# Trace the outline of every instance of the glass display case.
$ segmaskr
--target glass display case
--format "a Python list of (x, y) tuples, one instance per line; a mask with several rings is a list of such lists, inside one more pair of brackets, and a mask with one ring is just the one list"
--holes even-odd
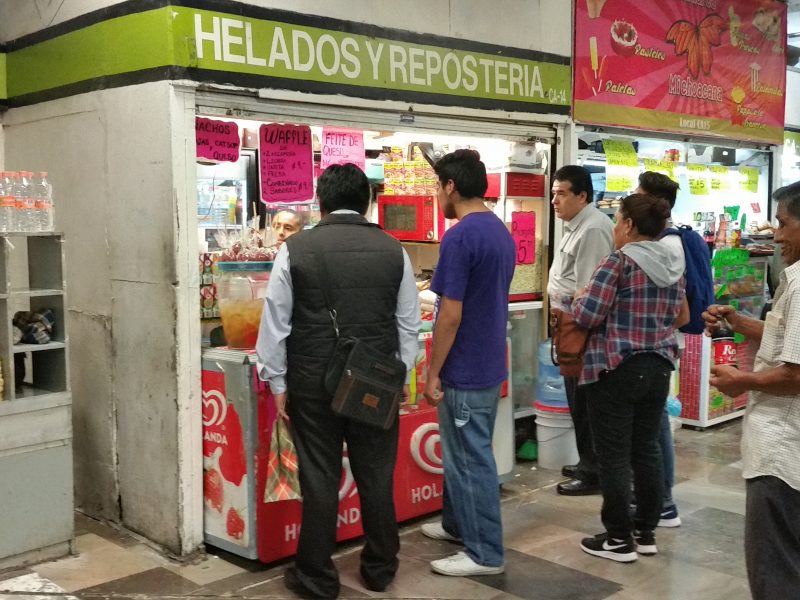
[(243, 150), (238, 162), (224, 162), (213, 164), (197, 162), (197, 216), (200, 241), (208, 244), (208, 252), (219, 249), (217, 238), (220, 232), (242, 230), (259, 211), (258, 192), (255, 151)]
[(510, 303), (509, 308), (509, 335), (511, 346), (511, 393), (515, 418), (533, 415), (533, 403), (536, 398), (536, 389), (538, 365), (537, 351), (541, 338), (542, 314), (542, 302), (535, 301), (531, 302)]

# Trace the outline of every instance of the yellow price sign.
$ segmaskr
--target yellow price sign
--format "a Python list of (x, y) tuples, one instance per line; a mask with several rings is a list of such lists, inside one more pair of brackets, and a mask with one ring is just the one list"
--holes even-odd
[(744, 191), (757, 194), (759, 185), (759, 170), (752, 167), (740, 167), (739, 172), (743, 175), (740, 185), (741, 189)]
[(603, 149), (606, 156), (607, 164), (615, 166), (638, 167), (638, 157), (631, 141), (623, 140), (603, 140)]
[(606, 192), (622, 192), (626, 193), (634, 188), (634, 179), (628, 175), (619, 173), (615, 174), (607, 173), (606, 186)]
[(731, 170), (727, 167), (723, 166), (711, 166), (709, 169), (711, 173), (711, 191), (726, 191), (730, 189), (730, 182), (729, 182)]
[(690, 194), (696, 196), (709, 195), (708, 174), (708, 169), (703, 165), (687, 165), (688, 177), (689, 180)]
[(643, 159), (644, 167), (644, 171), (650, 171), (666, 175), (668, 177), (673, 181), (678, 182), (678, 178), (675, 174), (675, 163), (670, 161), (666, 161), (654, 159)]

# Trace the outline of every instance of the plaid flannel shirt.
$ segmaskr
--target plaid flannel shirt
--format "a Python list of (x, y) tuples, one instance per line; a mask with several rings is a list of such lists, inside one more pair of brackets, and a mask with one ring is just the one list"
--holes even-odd
[(629, 256), (625, 256), (622, 282), (618, 281), (620, 272), (620, 252), (615, 252), (607, 257), (596, 269), (586, 288), (586, 292), (576, 297), (572, 304), (573, 315), (578, 325), (591, 329), (584, 356), (584, 365), (579, 384), (586, 384), (598, 381), (603, 371), (616, 369), (627, 357), (639, 353), (656, 353), (673, 364), (677, 358), (678, 347), (674, 326), (685, 296), (685, 284), (683, 276), (676, 284), (662, 288), (657, 287), (647, 275)]

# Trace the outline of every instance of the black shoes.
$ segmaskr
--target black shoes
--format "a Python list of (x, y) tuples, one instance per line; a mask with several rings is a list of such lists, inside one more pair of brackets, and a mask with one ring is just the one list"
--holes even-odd
[(626, 539), (617, 539), (609, 537), (607, 533), (603, 533), (590, 538), (584, 538), (580, 544), (582, 550), (589, 554), (618, 562), (627, 563), (634, 562), (638, 559), (634, 541), (630, 536)]
[(567, 465), (563, 466), (561, 472), (563, 476), (569, 478), (574, 479), (577, 473), (578, 467), (576, 463), (571, 465)]
[(636, 548), (639, 555), (652, 556), (658, 553), (655, 539), (655, 535), (653, 531), (640, 531), (636, 530), (633, 535)]
[(322, 599), (329, 598), (334, 599), (338, 597), (338, 589), (335, 594), (329, 595), (320, 594), (307, 588), (300, 580), (295, 567), (288, 567), (284, 573), (284, 581), (285, 587), (301, 598), (308, 599)]
[(570, 481), (557, 484), (557, 493), (561, 495), (570, 496), (592, 495), (600, 493), (599, 485), (595, 483), (589, 483), (578, 479), (574, 479)]
[(380, 580), (370, 577), (362, 565), (360, 569), (360, 574), (365, 587), (369, 590), (375, 592), (384, 592), (389, 585), (393, 581), (394, 577), (393, 574), (387, 581), (385, 577)]

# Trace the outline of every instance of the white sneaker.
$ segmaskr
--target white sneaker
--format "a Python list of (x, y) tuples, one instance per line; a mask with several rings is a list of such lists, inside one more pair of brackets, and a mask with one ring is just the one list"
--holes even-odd
[(440, 522), (435, 523), (426, 523), (421, 526), (421, 530), (422, 534), (429, 538), (437, 540), (443, 540), (458, 543), (462, 543), (461, 539), (452, 535), (445, 530)]
[(451, 556), (430, 562), (433, 571), (442, 575), (455, 576), (490, 575), (501, 574), (505, 571), (503, 565), (495, 567), (479, 565), (475, 562), (464, 552), (459, 552)]

